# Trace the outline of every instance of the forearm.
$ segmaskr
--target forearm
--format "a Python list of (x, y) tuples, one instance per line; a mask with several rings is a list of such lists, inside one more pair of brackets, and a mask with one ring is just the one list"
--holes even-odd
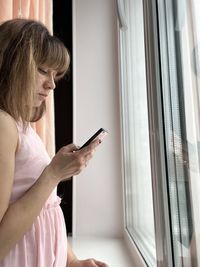
[(53, 179), (50, 172), (45, 169), (34, 185), (18, 200), (14, 203), (9, 206), (0, 224), (0, 262), (4, 258), (9, 251), (23, 236), (31, 227), (42, 208), (45, 202), (48, 198), (50, 194), (57, 185), (56, 179)]
[(77, 260), (77, 258), (74, 253), (69, 243), (68, 242), (67, 256), (67, 263), (66, 267), (70, 267), (70, 266), (72, 262)]

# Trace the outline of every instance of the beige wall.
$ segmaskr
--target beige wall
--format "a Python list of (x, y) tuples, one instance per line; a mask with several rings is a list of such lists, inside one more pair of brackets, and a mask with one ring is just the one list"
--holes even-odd
[(78, 176), (74, 178), (74, 200), (73, 215), (74, 219), (73, 228), (75, 236), (85, 235), (94, 236), (99, 236), (118, 237), (123, 235), (123, 215), (121, 166), (120, 145), (120, 124), (119, 101), (118, 64), (118, 49), (117, 24), (115, 0), (73, 0), (73, 27), (74, 43), (73, 47), (74, 51), (73, 59), (74, 69), (74, 142), (79, 145), (85, 142), (98, 128), (103, 127), (109, 131), (109, 134), (97, 150), (95, 156), (85, 170)]

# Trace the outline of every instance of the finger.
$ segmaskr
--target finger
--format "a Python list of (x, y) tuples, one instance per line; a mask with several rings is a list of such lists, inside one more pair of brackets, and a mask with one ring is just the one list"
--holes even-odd
[(83, 264), (80, 266), (91, 267), (98, 267), (98, 265), (96, 265), (94, 260), (92, 259), (85, 259), (87, 260), (83, 260), (79, 262)]
[(66, 152), (67, 153), (76, 151), (80, 148), (76, 145), (74, 144), (70, 144), (68, 145), (63, 147), (63, 152)]
[(85, 154), (91, 153), (91, 151), (95, 151), (96, 147), (101, 143), (100, 139), (96, 139), (93, 141), (88, 145), (82, 149), (79, 151), (81, 151)]
[(97, 138), (96, 139), (92, 141), (90, 145), (92, 146), (90, 147), (96, 148), (98, 146), (100, 146), (98, 145), (102, 142), (101, 139)]
[(94, 259), (89, 259), (88, 262), (88, 267), (98, 267), (98, 265), (96, 264)]
[(85, 160), (88, 161), (94, 156), (95, 151), (93, 150), (89, 152), (85, 155)]
[(105, 263), (100, 261), (94, 260), (95, 264), (99, 267), (110, 267)]

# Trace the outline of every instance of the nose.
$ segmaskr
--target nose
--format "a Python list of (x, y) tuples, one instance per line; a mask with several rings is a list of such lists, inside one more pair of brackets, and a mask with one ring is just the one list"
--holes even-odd
[(50, 73), (48, 76), (48, 77), (45, 83), (45, 89), (51, 90), (55, 89), (56, 85), (55, 86), (54, 75)]

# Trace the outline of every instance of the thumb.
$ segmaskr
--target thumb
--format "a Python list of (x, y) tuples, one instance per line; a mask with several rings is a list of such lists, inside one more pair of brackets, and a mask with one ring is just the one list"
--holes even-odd
[(76, 145), (74, 144), (70, 144), (68, 145), (63, 147), (63, 152), (67, 153), (76, 151), (80, 148)]

